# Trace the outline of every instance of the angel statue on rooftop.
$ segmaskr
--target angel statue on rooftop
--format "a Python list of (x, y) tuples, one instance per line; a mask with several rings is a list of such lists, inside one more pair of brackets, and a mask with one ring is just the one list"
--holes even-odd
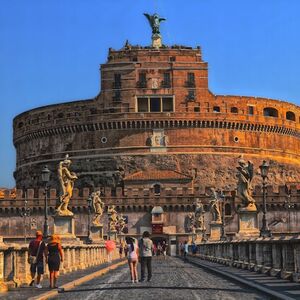
[(166, 21), (166, 19), (164, 18), (162, 18), (156, 13), (152, 15), (150, 15), (146, 13), (144, 13), (144, 14), (148, 20), (150, 25), (152, 29), (152, 34), (160, 34), (160, 24), (162, 21)]
[(59, 181), (61, 186), (62, 192), (62, 194), (59, 199), (61, 204), (57, 207), (56, 211), (57, 215), (62, 216), (73, 216), (73, 213), (68, 209), (68, 205), (73, 193), (74, 181), (78, 178), (75, 173), (69, 171), (70, 163), (71, 165), (71, 160), (69, 160), (69, 157), (67, 153), (64, 160), (59, 163), (58, 172)]

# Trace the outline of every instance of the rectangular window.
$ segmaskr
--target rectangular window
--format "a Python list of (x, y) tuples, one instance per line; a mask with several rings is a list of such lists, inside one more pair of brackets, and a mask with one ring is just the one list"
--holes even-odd
[(146, 88), (147, 86), (146, 74), (145, 72), (141, 72), (140, 74), (139, 72), (139, 76), (138, 87), (142, 88)]
[(138, 98), (138, 112), (148, 112), (148, 98)]
[(195, 85), (195, 74), (190, 72), (188, 73), (187, 74), (187, 83), (188, 87), (194, 87)]
[(169, 88), (171, 85), (170, 73), (168, 72), (166, 72), (162, 75), (164, 75), (164, 80), (163, 78), (162, 86), (166, 88)]
[(116, 90), (115, 93), (114, 98), (113, 96), (113, 101), (118, 101), (116, 102), (121, 101), (121, 94), (120, 90)]
[(194, 90), (190, 90), (188, 91), (187, 100), (190, 101), (194, 101), (195, 99), (195, 94)]
[(115, 73), (114, 76), (114, 80), (113, 87), (117, 89), (121, 88), (121, 74)]
[(248, 115), (254, 115), (254, 107), (252, 106), (248, 106)]
[(173, 98), (167, 97), (169, 98), (162, 98), (162, 103), (163, 107), (162, 111), (165, 112), (172, 112), (173, 110)]
[(153, 112), (161, 112), (161, 99), (159, 98), (150, 98), (150, 111)]
[(137, 100), (137, 112), (173, 112), (174, 108), (173, 97), (138, 97)]

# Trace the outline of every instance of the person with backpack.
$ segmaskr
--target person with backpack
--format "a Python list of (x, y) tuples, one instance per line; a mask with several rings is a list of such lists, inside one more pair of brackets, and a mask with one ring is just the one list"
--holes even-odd
[(145, 269), (147, 265), (147, 279), (148, 283), (151, 279), (152, 275), (152, 259), (153, 243), (151, 239), (150, 238), (150, 234), (148, 231), (144, 231), (142, 237), (139, 242), (140, 255), (141, 273), (141, 277), (140, 282), (146, 281), (145, 280)]
[(37, 277), (35, 287), (38, 288), (42, 288), (41, 282), (41, 278), (44, 273), (44, 257), (45, 243), (42, 241), (43, 237), (42, 232), (38, 230), (37, 232), (36, 230), (36, 238), (30, 242), (29, 246), (28, 255), (28, 261), (30, 264), (30, 271), (32, 280), (31, 281), (29, 285), (31, 286), (33, 285), (35, 281), (35, 276), (37, 272)]

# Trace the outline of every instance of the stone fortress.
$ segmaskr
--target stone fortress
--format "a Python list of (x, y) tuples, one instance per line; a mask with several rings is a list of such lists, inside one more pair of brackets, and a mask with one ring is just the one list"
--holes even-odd
[[(226, 202), (226, 231), (237, 232), (236, 209), (240, 203), (235, 197), (237, 160), (241, 157), (254, 163), (255, 179), (254, 195), (259, 207), (262, 199), (258, 167), (264, 158), (270, 162), (268, 181), (273, 185), (268, 187), (267, 199), (269, 211), (268, 217), (277, 232), (299, 231), (299, 216), (298, 212), (300, 172), (300, 107), (291, 103), (273, 99), (245, 96), (216, 95), (208, 88), (208, 64), (203, 60), (201, 49), (178, 45), (164, 46), (157, 35), (150, 46), (135, 46), (128, 42), (119, 50), (109, 49), (107, 62), (101, 65), (101, 90), (95, 98), (40, 107), (23, 113), (15, 117), (13, 122), (14, 140), (17, 156), (15, 176), (17, 189), (16, 198), (8, 197), (0, 209), (1, 214), (14, 214), (24, 206), (24, 190), (34, 213), (42, 219), (43, 192), (36, 187), (41, 187), (41, 171), (45, 163), (52, 172), (50, 187), (50, 210), (57, 205), (58, 192), (57, 165), (68, 153), (72, 162), (72, 169), (78, 176), (70, 205), (77, 214), (76, 227), (79, 235), (84, 235), (87, 210), (86, 198), (94, 190), (101, 189), (106, 205), (115, 204), (128, 218), (129, 234), (140, 234), (143, 228), (151, 228), (151, 210), (156, 206), (162, 206), (164, 213), (164, 234), (186, 234), (186, 213), (195, 210), (195, 198), (200, 198), (206, 207), (211, 198), (210, 187), (225, 190)], [(5, 231), (3, 224), (0, 234), (6, 236), (12, 234)], [(207, 212), (205, 223), (211, 218)]]

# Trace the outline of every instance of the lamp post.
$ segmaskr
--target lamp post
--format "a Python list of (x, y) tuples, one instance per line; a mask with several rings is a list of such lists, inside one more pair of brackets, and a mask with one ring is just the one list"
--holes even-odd
[(47, 238), (49, 234), (48, 221), (48, 188), (49, 190), (48, 184), (50, 177), (50, 173), (51, 173), (47, 166), (48, 165), (45, 165), (42, 171), (42, 182), (43, 182), (45, 187), (44, 194), (44, 226), (43, 235), (45, 240)]
[(92, 241), (90, 236), (91, 234), (90, 218), (91, 212), (92, 199), (91, 195), (90, 195), (87, 200), (88, 206), (88, 229), (87, 242), (86, 240), (87, 244), (90, 244)]
[(108, 230), (107, 239), (110, 240), (110, 236), (111, 234), (110, 229), (111, 231), (110, 226), (110, 224), (111, 214), (108, 206), (107, 217), (108, 215)]
[(222, 205), (222, 221), (221, 234), (221, 238), (220, 236), (221, 241), (226, 241), (227, 239), (227, 237), (225, 231), (225, 196), (223, 190), (221, 190), (220, 193), (220, 197)]
[(261, 174), (263, 181), (263, 211), (262, 226), (260, 232), (260, 236), (263, 237), (271, 237), (271, 232), (268, 226), (266, 218), (267, 209), (266, 206), (266, 181), (268, 173), (269, 167), (268, 163), (264, 160), (261, 166), (259, 166), (261, 173)]
[(291, 192), (290, 188), (286, 185), (286, 188), (287, 200), (285, 200), (285, 202), (284, 206), (286, 209), (288, 213), (288, 222), (287, 227), (288, 233), (291, 233), (291, 222), (290, 213), (290, 209), (294, 208), (294, 204), (291, 204)]
[[(24, 211), (23, 209), (20, 213), (20, 215), (23, 219), (24, 233), (24, 242), (26, 245), (27, 241), (27, 218), (30, 217), (31, 211), (31, 210), (28, 206), (27, 194), (25, 190), (24, 195)], [(24, 192), (24, 187), (23, 190)]]

